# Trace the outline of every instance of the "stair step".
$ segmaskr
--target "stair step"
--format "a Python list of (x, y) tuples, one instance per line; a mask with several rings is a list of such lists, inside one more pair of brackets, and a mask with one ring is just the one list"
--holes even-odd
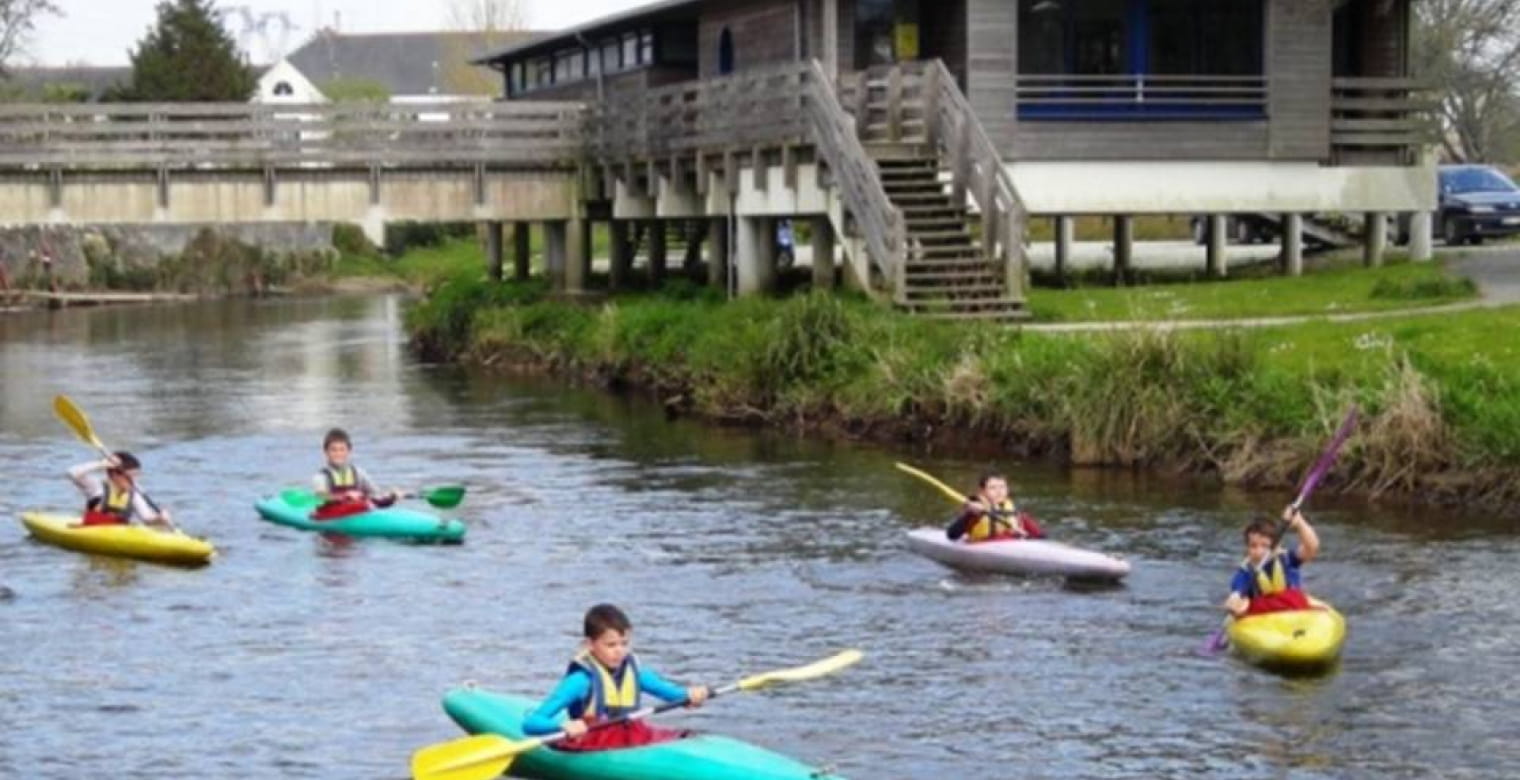
[(929, 205), (942, 203), (947, 206), (951, 205), (949, 195), (937, 189), (930, 191), (918, 191), (898, 189), (888, 189), (887, 194), (894, 203), (910, 203), (920, 205)]
[(979, 268), (970, 268), (958, 270), (938, 269), (926, 269), (918, 270), (911, 266), (905, 270), (905, 277), (911, 282), (981, 282), (989, 279), (996, 281), (1001, 277), (989, 267), (984, 265)]
[(994, 267), (978, 253), (967, 253), (967, 256), (926, 258), (910, 258), (907, 262), (906, 270), (911, 274), (917, 270), (928, 272), (941, 271), (948, 271), (954, 269), (977, 270), (990, 270)]
[(926, 144), (899, 141), (895, 142), (875, 139), (863, 139), (863, 145), (867, 154), (879, 163), (888, 160), (909, 160), (916, 161), (934, 158), (933, 148)]
[[(946, 231), (926, 231), (913, 233), (910, 237), (920, 241), (970, 240), (971, 235), (963, 226), (960, 230)], [(926, 249), (947, 249), (943, 246), (936, 247), (926, 247)]]

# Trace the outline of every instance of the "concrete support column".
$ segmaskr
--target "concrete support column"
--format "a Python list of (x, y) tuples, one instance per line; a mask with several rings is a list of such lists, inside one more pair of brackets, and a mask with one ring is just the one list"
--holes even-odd
[(1419, 211), (1412, 213), (1409, 217), (1409, 250), (1411, 261), (1427, 261), (1433, 259), (1433, 217), (1430, 211)]
[(610, 266), (609, 285), (611, 289), (616, 290), (626, 287), (633, 262), (633, 249), (630, 237), (630, 223), (626, 220), (613, 219), (609, 222), (610, 252)]
[(828, 217), (816, 217), (811, 220), (813, 273), (812, 282), (814, 288), (824, 290), (832, 289), (836, 285), (835, 248), (835, 238), (832, 226)]
[(774, 288), (775, 276), (775, 262), (772, 219), (763, 217), (738, 217), (736, 242), (734, 247), (737, 278), (737, 291), (739, 295), (750, 295), (769, 292)]
[(821, 32), (822, 42), (821, 60), (827, 75), (834, 77), (839, 73), (839, 0), (822, 0), (822, 28)]
[(503, 225), (501, 221), (492, 220), (484, 222), (486, 253), (488, 268), (488, 278), (493, 281), (501, 281), (503, 277), (504, 256), (503, 237)]
[(1301, 276), (1303, 272), (1303, 215), (1296, 213), (1283, 214), (1280, 220), (1282, 227), (1282, 257), (1284, 273), (1289, 276)]
[(1206, 242), (1206, 270), (1208, 275), (1217, 278), (1224, 278), (1227, 274), (1227, 264), (1226, 257), (1228, 218), (1223, 214), (1212, 214), (1207, 217)]
[(1065, 284), (1070, 267), (1075, 234), (1075, 222), (1074, 217), (1067, 215), (1053, 217), (1054, 239), (1054, 272), (1058, 283)]
[(513, 244), (514, 278), (519, 281), (527, 280), (531, 272), (531, 254), (530, 223), (519, 221), (513, 223), (512, 236)]
[(648, 255), (649, 274), (651, 286), (657, 288), (663, 283), (667, 272), (667, 256), (666, 223), (662, 220), (652, 220), (647, 223)]
[(583, 217), (575, 216), (566, 225), (566, 258), (565, 291), (569, 294), (579, 294), (586, 290), (591, 268), (591, 235), (592, 221)]
[(711, 249), (708, 256), (708, 283), (713, 286), (727, 290), (729, 265), (729, 221), (726, 217), (708, 220), (709, 238)]
[(1387, 237), (1386, 213), (1379, 211), (1365, 212), (1364, 219), (1364, 234), (1363, 253), (1364, 265), (1371, 267), (1382, 266), (1386, 249)]
[(547, 272), (553, 290), (562, 292), (567, 290), (568, 243), (567, 238), (568, 221), (547, 221), (542, 224)]
[(1113, 234), (1114, 271), (1115, 283), (1120, 285), (1130, 283), (1132, 276), (1133, 238), (1133, 218), (1129, 215), (1119, 215), (1114, 217)]

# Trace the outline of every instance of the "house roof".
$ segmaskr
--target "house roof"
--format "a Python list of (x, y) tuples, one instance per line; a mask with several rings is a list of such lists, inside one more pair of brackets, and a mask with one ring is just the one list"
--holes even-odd
[(59, 67), (21, 67), (10, 69), (5, 82), (18, 87), (29, 94), (40, 94), (44, 88), (50, 85), (77, 85), (84, 88), (91, 100), (96, 100), (114, 85), (130, 83), (133, 70), (127, 66), (63, 66)]
[[(495, 46), (527, 40), (539, 35), (529, 31), (388, 33), (372, 34), (344, 34), (323, 30), (285, 58), (317, 86), (341, 79), (361, 79), (381, 83), (394, 95), (456, 94), (481, 91), (474, 85), (451, 84), (450, 74), (469, 67), (474, 56)], [(487, 81), (483, 94), (490, 94), (492, 85)]]
[(476, 64), (487, 64), (511, 57), (548, 51), (579, 44), (578, 37), (590, 37), (636, 21), (652, 21), (686, 12), (708, 0), (660, 0), (640, 5), (621, 12), (602, 17), (579, 25), (550, 33), (528, 40), (509, 43), (487, 52), (471, 61)]

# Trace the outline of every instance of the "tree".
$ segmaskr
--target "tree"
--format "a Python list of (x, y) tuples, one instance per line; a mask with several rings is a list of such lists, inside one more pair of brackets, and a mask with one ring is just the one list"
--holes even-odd
[(157, 5), (157, 21), (130, 55), (132, 70), (131, 82), (120, 97), (137, 101), (195, 102), (224, 101), (247, 101), (257, 89), (255, 71), (237, 48), (232, 37), (221, 25), (210, 0), (165, 0)]
[(1520, 0), (1420, 0), (1414, 5), (1416, 24), (1412, 65), (1416, 76), (1436, 87), (1440, 93), (1439, 117), (1442, 128), (1442, 143), (1447, 156), (1456, 161), (1493, 161), (1513, 152), (1520, 137), (1520, 93), (1516, 86), (1520, 81)]
[(31, 35), (35, 30), (38, 19), (45, 15), (62, 15), (61, 10), (50, 0), (0, 0), (0, 76), (4, 76), (13, 57), (25, 51)]
[(444, 47), (447, 62), (441, 64), (440, 89), (456, 94), (494, 95), (501, 91), (500, 77), (483, 66), (472, 65), (469, 61), (472, 57), (511, 43), (525, 28), (525, 3), (521, 0), (452, 0), (447, 13), (449, 29), (476, 34), (472, 36), (448, 36)]

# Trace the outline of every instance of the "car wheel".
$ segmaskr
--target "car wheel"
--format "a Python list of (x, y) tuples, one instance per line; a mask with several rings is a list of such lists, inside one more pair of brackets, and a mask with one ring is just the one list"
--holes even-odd
[(1473, 235), (1468, 237), (1468, 242), (1474, 246), (1479, 246), (1483, 244), (1485, 239), (1480, 235)]

